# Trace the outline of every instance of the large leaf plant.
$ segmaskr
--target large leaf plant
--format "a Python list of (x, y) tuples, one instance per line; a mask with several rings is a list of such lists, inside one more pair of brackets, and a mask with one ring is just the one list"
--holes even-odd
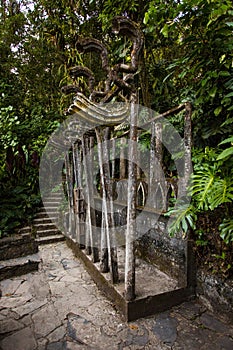
[[(175, 217), (169, 228), (169, 231), (172, 236), (181, 229), (185, 235), (191, 227), (195, 232), (196, 226), (196, 222), (200, 214), (217, 209), (221, 209), (223, 219), (218, 228), (220, 233), (220, 237), (228, 244), (233, 241), (233, 220), (232, 216), (233, 202), (233, 160), (232, 151), (233, 147), (231, 147), (221, 151), (207, 147), (204, 152), (195, 150), (193, 155), (194, 173), (191, 178), (190, 191), (192, 198), (191, 203), (189, 204), (180, 201), (176, 206), (176, 208), (172, 208), (168, 211), (168, 215)], [(225, 141), (221, 142), (220, 146), (228, 142), (232, 142), (233, 138), (229, 138)]]

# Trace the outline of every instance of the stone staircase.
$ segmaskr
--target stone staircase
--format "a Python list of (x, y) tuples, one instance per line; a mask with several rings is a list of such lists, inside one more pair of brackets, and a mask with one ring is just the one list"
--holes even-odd
[[(60, 202), (61, 193), (57, 192), (59, 193), (54, 193), (48, 197), (44, 203), (46, 210), (43, 205), (43, 207), (39, 208), (37, 212), (33, 221), (32, 229), (35, 236), (36, 241), (39, 245), (53, 243), (65, 240), (65, 237), (57, 227), (54, 222), (58, 219), (57, 207)], [(48, 214), (49, 211), (49, 216)]]
[(12, 236), (2, 238), (0, 241), (0, 281), (6, 279), (10, 278), (31, 272), (37, 270), (41, 259), (38, 253), (38, 244), (32, 236), (30, 230), (28, 233), (26, 232), (30, 227), (25, 229), (25, 233), (16, 234)]
[[(39, 209), (38, 210), (33, 221), (32, 226), (23, 227), (18, 232), (18, 234), (11, 237), (2, 238), (0, 241), (0, 281), (31, 272), (37, 270), (41, 259), (38, 250), (39, 245), (57, 242), (65, 240), (65, 236), (61, 233), (54, 223), (58, 217), (57, 208), (61, 194), (55, 193), (48, 197), (44, 204), (46, 207), (46, 211), (44, 206)], [(49, 212), (49, 215), (46, 213)]]

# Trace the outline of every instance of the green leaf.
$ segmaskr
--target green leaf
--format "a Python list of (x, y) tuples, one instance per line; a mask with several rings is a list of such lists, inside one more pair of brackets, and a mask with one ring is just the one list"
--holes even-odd
[(207, 168), (206, 170), (205, 168), (202, 170), (200, 170), (195, 173), (192, 178), (193, 182), (192, 187), (191, 186), (192, 195), (196, 195), (197, 205), (198, 209), (202, 209), (207, 210), (209, 209), (209, 205), (210, 193), (212, 187), (216, 176), (215, 171), (215, 169), (211, 168)]
[(217, 91), (217, 87), (215, 86), (209, 91), (209, 95), (213, 98), (215, 97)]
[(171, 236), (173, 236), (178, 233), (182, 230), (186, 235), (190, 226), (193, 230), (195, 227), (195, 221), (197, 220), (196, 211), (196, 210), (192, 205), (180, 203), (174, 208), (170, 208), (168, 212), (164, 216), (169, 216), (173, 219), (172, 223), (168, 226), (168, 231)]
[(224, 84), (227, 89), (233, 89), (233, 79), (230, 79)]
[(229, 93), (223, 97), (226, 98), (233, 97), (233, 92), (231, 92)]
[[(221, 125), (221, 127), (229, 125), (232, 125), (233, 123), (233, 117), (226, 119)], [(233, 141), (233, 136), (232, 139)], [(225, 143), (224, 140), (223, 142)]]
[(210, 194), (210, 209), (212, 210), (216, 208), (220, 205), (224, 203), (231, 203), (233, 200), (233, 180), (230, 178), (226, 178), (215, 181), (213, 188)]
[(229, 71), (220, 71), (219, 74), (221, 76), (230, 76), (231, 75)]
[(220, 237), (228, 244), (233, 241), (233, 219), (229, 218), (231, 219), (224, 219), (222, 223), (219, 226), (220, 233)]
[(168, 38), (169, 28), (167, 24), (165, 24), (165, 25), (161, 30), (161, 32), (165, 38)]
[(148, 23), (149, 19), (149, 14), (150, 13), (146, 12), (144, 18), (143, 23), (146, 24)]
[(225, 149), (217, 158), (217, 160), (225, 159), (226, 158), (233, 155), (233, 147), (232, 147)]
[[(225, 144), (231, 142), (232, 144), (233, 140), (233, 136), (231, 137), (226, 139), (222, 141), (219, 145)], [(232, 121), (233, 123), (233, 120)]]
[(179, 78), (183, 79), (185, 77), (188, 72), (187, 71), (183, 71), (183, 72), (179, 74)]
[(221, 112), (222, 110), (222, 106), (217, 107), (214, 111), (214, 113), (217, 117)]

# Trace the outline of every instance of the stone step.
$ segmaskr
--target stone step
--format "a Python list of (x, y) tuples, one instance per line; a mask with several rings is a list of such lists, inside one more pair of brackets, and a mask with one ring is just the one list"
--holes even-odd
[(58, 235), (56, 234), (60, 235), (61, 234), (61, 230), (60, 232), (57, 228), (55, 229), (49, 229), (45, 230), (37, 231), (37, 238), (42, 237), (51, 236)]
[(43, 203), (52, 202), (56, 202), (60, 203), (60, 202), (63, 197), (61, 196), (59, 197), (49, 197), (44, 199), (43, 202)]
[(39, 263), (41, 262), (41, 258), (40, 258), (38, 253), (30, 255), (29, 255), (22, 257), (0, 261), (0, 280), (8, 279), (13, 277), (18, 276), (34, 271), (38, 270)]
[(18, 234), (23, 234), (27, 233), (30, 234), (31, 232), (31, 226), (25, 226), (27, 227), (20, 228), (18, 232), (20, 233)]
[(44, 244), (48, 244), (58, 242), (63, 241), (65, 240), (65, 236), (61, 234), (59, 235), (57, 234), (55, 235), (42, 237), (36, 238), (37, 243), (40, 245)]
[(43, 203), (45, 201), (60, 201), (63, 197), (63, 195), (61, 194), (56, 194), (58, 195), (53, 195), (48, 197), (44, 197), (43, 199)]
[(56, 224), (54, 222), (58, 221), (59, 215), (58, 208), (59, 208), (61, 196), (61, 193), (51, 195), (44, 200), (44, 207), (39, 208), (36, 214), (33, 222), (33, 226), (36, 232), (36, 241), (38, 245), (53, 243), (66, 240), (65, 238), (57, 228)]
[(50, 193), (49, 197), (60, 196), (62, 195), (63, 191), (63, 189), (61, 189), (55, 192), (50, 192)]
[(41, 216), (43, 217), (36, 218), (33, 220), (33, 224), (34, 226), (42, 224), (47, 224), (52, 223), (57, 220), (57, 217), (45, 217)]
[(50, 212), (48, 213), (53, 212), (58, 212), (58, 206), (51, 206), (47, 207), (42, 207), (38, 209), (37, 213), (40, 213), (45, 212), (43, 213)]
[(55, 229), (56, 231), (57, 227), (53, 222), (52, 224), (51, 220), (49, 223), (41, 223), (37, 224), (39, 223), (33, 225), (35, 230), (36, 230), (38, 234), (40, 232), (42, 231), (49, 230), (53, 230)]
[(59, 216), (58, 213), (59, 212), (55, 212), (49, 211), (49, 216), (45, 210), (43, 211), (38, 211), (35, 215), (35, 219), (46, 218), (50, 218), (50, 216), (53, 218), (57, 218)]
[(43, 203), (45, 208), (50, 207), (56, 207), (54, 206), (59, 207), (60, 203), (60, 201), (55, 200), (53, 201), (47, 201)]
[(23, 256), (26, 256), (34, 254), (38, 252), (38, 246), (35, 241), (31, 234), (25, 233), (21, 233), (19, 234), (13, 234), (15, 235), (5, 237), (0, 239), (0, 259), (3, 260), (7, 260), (16, 259)]

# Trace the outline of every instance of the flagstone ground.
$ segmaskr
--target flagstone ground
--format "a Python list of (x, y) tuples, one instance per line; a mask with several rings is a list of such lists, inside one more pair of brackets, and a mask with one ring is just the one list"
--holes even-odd
[(112, 304), (101, 294), (81, 263), (67, 246), (65, 242), (61, 242), (42, 246), (39, 253), (42, 260), (39, 271), (18, 277), (1, 281), (2, 297), (0, 301), (0, 350), (70, 350), (87, 349), (100, 350), (104, 349), (131, 350), (151, 349), (156, 350), (210, 350), (233, 350), (233, 325), (225, 323), (207, 310), (204, 306), (196, 301), (186, 302), (166, 312), (128, 323), (124, 322)]

